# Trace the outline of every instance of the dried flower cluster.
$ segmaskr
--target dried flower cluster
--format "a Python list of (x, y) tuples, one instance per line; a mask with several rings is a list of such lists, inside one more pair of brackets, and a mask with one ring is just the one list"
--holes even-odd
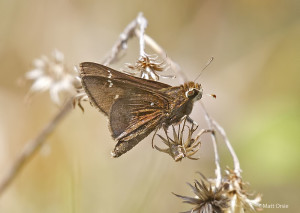
[(229, 169), (225, 170), (226, 175), (223, 178), (222, 183), (224, 191), (226, 191), (228, 199), (229, 197), (230, 199), (230, 208), (228, 212), (241, 212), (241, 213), (245, 211), (254, 211), (259, 208), (261, 199), (261, 195), (257, 195), (254, 199), (249, 199), (252, 195), (248, 193), (245, 187), (247, 184), (243, 182), (241, 177), (237, 176), (236, 173), (232, 170)]
[[(198, 126), (195, 127), (193, 123), (191, 127), (186, 126), (186, 122), (187, 118), (186, 116), (183, 122), (183, 126), (182, 129), (179, 123), (178, 127), (178, 131), (176, 132), (174, 125), (172, 125), (173, 135), (173, 139), (171, 139), (168, 135), (167, 130), (165, 130), (166, 138), (162, 137), (161, 135), (157, 134), (161, 139), (163, 143), (168, 147), (166, 148), (161, 148), (155, 145), (154, 147), (159, 151), (165, 153), (169, 154), (176, 162), (181, 160), (186, 157), (186, 158), (194, 160), (198, 160), (200, 158), (194, 158), (193, 155), (197, 153), (197, 152), (200, 148), (201, 142), (199, 139), (202, 134), (207, 132), (211, 132), (211, 130), (207, 130), (203, 129), (199, 132), (195, 138), (192, 137), (193, 133), (197, 130)], [(188, 134), (186, 139), (184, 139), (184, 131), (186, 127), (188, 130)]]
[(216, 187), (216, 181), (213, 179), (207, 179), (201, 174), (205, 182), (202, 179), (200, 184), (196, 179), (194, 185), (188, 184), (192, 189), (196, 197), (190, 197), (174, 194), (178, 197), (182, 198), (184, 203), (192, 204), (194, 207), (185, 213), (217, 213), (221, 212), (232, 213), (242, 213), (246, 211), (254, 211), (258, 209), (261, 196), (257, 195), (255, 199), (250, 199), (249, 196), (251, 196), (243, 187), (245, 184), (240, 177), (239, 177), (231, 170), (226, 170), (226, 175), (224, 176), (220, 185)]
[(193, 185), (189, 183), (187, 183), (192, 189), (195, 195), (195, 197), (191, 197), (183, 196), (177, 194), (173, 194), (180, 198), (184, 200), (183, 202), (186, 203), (194, 205), (194, 206), (191, 210), (184, 212), (187, 213), (191, 212), (196, 213), (220, 213), (222, 212), (229, 207), (229, 198), (227, 198), (222, 189), (222, 187), (216, 187), (209, 182), (206, 178), (202, 178), (208, 183), (206, 183), (202, 180), (201, 179), (201, 184), (199, 181), (195, 180)]
[(126, 64), (128, 68), (136, 73), (139, 73), (139, 75), (141, 78), (153, 80), (157, 81), (161, 75), (158, 74), (158, 72), (161, 72), (167, 69), (168, 69), (168, 67), (165, 62), (166, 61), (160, 61), (158, 60), (158, 56), (154, 55), (153, 56), (145, 54), (146, 55), (141, 55), (134, 65), (130, 64)]
[(32, 85), (29, 91), (29, 95), (42, 92), (49, 90), (50, 96), (53, 102), (60, 105), (60, 94), (64, 93), (68, 95), (73, 95), (76, 91), (75, 87), (80, 84), (79, 80), (76, 77), (76, 71), (67, 69), (64, 64), (64, 55), (56, 49), (52, 54), (51, 59), (46, 56), (42, 56), (37, 59), (35, 59), (33, 63), (35, 68), (32, 70), (26, 73), (25, 78), (29, 80), (33, 81)]

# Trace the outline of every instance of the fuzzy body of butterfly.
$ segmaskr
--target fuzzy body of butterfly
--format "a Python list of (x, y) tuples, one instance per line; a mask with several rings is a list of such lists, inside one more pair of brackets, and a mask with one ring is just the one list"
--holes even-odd
[(152, 132), (162, 127), (166, 128), (181, 121), (184, 117), (189, 115), (192, 111), (194, 102), (201, 99), (203, 91), (200, 84), (193, 82), (188, 82), (182, 85), (174, 87), (160, 82), (143, 79), (122, 73), (100, 64), (89, 62), (80, 63), (80, 73), (83, 87), (93, 106), (97, 108), (109, 118), (109, 126), (112, 136), (117, 142), (112, 154), (113, 157), (118, 157), (127, 152)]

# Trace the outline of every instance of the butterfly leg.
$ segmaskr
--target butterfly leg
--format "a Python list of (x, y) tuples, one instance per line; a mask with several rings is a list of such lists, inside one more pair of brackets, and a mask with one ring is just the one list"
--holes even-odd
[(191, 119), (188, 115), (186, 119), (187, 121), (188, 122), (196, 126), (197, 128), (198, 126), (197, 122), (195, 122), (192, 118)]
[(152, 148), (155, 148), (154, 143), (154, 139), (157, 134), (157, 131), (160, 129), (157, 127), (153, 135), (152, 140)]

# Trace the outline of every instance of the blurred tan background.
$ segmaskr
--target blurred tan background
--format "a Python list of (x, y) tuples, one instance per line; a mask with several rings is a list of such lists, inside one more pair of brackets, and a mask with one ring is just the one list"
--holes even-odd
[[(216, 58), (199, 79), (206, 93), (217, 93), (217, 100), (207, 97), (203, 100), (209, 112), (225, 129), (239, 157), (243, 171), (243, 179), (250, 182), (250, 190), (264, 194), (262, 203), (287, 204), (289, 209), (265, 209), (265, 212), (295, 212), (299, 209), (300, 147), (300, 41), (300, 0), (254, 0), (250, 1), (192, 0), (147, 1), (45, 0), (0, 0), (0, 57), (1, 67), (0, 90), (0, 180), (25, 145), (27, 141), (34, 137), (58, 110), (46, 93), (36, 96), (30, 105), (23, 103), (30, 84), (21, 87), (17, 85), (17, 80), (32, 68), (32, 60), (39, 57), (43, 54), (48, 55), (56, 48), (64, 53), (67, 66), (72, 67), (84, 61), (101, 61), (127, 24), (135, 18), (139, 11), (143, 12), (149, 23), (146, 33), (156, 40), (182, 68), (190, 80), (194, 79), (211, 56)], [(193, 196), (186, 183), (198, 177), (194, 172), (199, 171), (209, 177), (214, 175), (214, 165), (212, 147), (208, 136), (204, 137), (198, 161), (183, 160), (177, 164), (168, 156), (152, 149), (150, 143), (151, 138), (147, 138), (131, 151), (117, 160), (110, 158), (110, 152), (116, 143), (111, 139), (107, 124), (107, 119), (95, 109), (86, 104), (84, 114), (77, 108), (63, 120), (42, 148), (29, 163), (13, 183), (0, 198), (0, 212), (8, 213), (97, 212), (177, 212), (187, 210), (191, 207), (184, 204), (170, 192)], [(128, 53), (122, 61), (111, 66), (117, 69), (121, 68), (124, 62), (134, 62), (138, 55), (138, 43), (136, 39), (130, 41)], [(232, 166), (232, 161), (224, 144), (219, 141), (222, 167)], [(199, 104), (194, 109), (192, 116), (201, 126), (205, 127)], [(172, 80), (172, 85), (178, 85), (177, 80)]]

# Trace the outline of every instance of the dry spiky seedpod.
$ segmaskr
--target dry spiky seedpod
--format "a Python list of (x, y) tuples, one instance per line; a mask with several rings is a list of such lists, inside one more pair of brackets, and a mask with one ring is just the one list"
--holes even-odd
[(226, 191), (227, 196), (230, 200), (230, 208), (226, 211), (229, 212), (233, 212), (242, 213), (246, 211), (252, 211), (259, 210), (261, 198), (261, 195), (258, 194), (253, 200), (249, 198), (253, 195), (246, 191), (245, 185), (249, 185), (247, 183), (243, 182), (242, 178), (236, 174), (233, 170), (227, 169), (225, 171), (226, 175), (223, 177), (222, 182), (222, 187), (224, 191)]
[[(158, 72), (161, 72), (168, 69), (168, 67), (165, 61), (160, 61), (158, 60), (158, 56), (154, 55), (153, 56), (145, 54), (145, 55), (140, 56), (140, 57), (136, 62), (134, 65), (127, 63), (126, 65), (130, 70), (135, 72), (139, 74), (141, 78), (153, 80), (157, 81), (161, 75), (158, 74)], [(172, 76), (164, 76), (167, 77), (174, 77)]]
[(261, 195), (257, 195), (254, 199), (250, 199), (251, 194), (247, 191), (245, 187), (246, 183), (242, 181), (242, 178), (236, 174), (233, 170), (227, 169), (225, 171), (226, 175), (222, 179), (220, 184), (217, 184), (216, 179), (209, 179), (205, 178), (205, 176), (198, 172), (202, 177), (201, 182), (195, 180), (193, 185), (188, 183), (195, 195), (195, 197), (190, 197), (174, 194), (184, 200), (183, 202), (194, 205), (194, 207), (189, 211), (184, 212), (186, 213), (216, 213), (220, 212), (229, 213), (243, 213), (249, 211), (254, 211), (261, 210), (260, 207)]
[(180, 195), (173, 193), (173, 194), (182, 199), (184, 203), (190, 204), (195, 206), (190, 210), (183, 213), (220, 213), (224, 212), (228, 207), (229, 209), (229, 204), (230, 200), (227, 197), (222, 187), (216, 187), (214, 183), (215, 182), (211, 182), (202, 175), (202, 176), (205, 181), (205, 183), (202, 179), (200, 183), (198, 180), (194, 180), (194, 185), (187, 183), (192, 189), (195, 195), (194, 197), (189, 197)]
[[(198, 160), (200, 158), (196, 158), (192, 155), (196, 154), (199, 149), (200, 149), (201, 141), (199, 140), (201, 135), (208, 132), (214, 132), (211, 130), (207, 129), (203, 129), (197, 134), (195, 138), (192, 137), (193, 133), (199, 128), (193, 124), (192, 123), (192, 127), (186, 126), (186, 122), (187, 118), (186, 116), (183, 121), (183, 124), (182, 129), (180, 123), (178, 126), (177, 133), (174, 125), (172, 125), (173, 135), (173, 139), (171, 139), (168, 135), (167, 131), (165, 129), (166, 138), (162, 137), (161, 135), (157, 134), (165, 145), (167, 145), (167, 148), (161, 148), (155, 145), (154, 147), (159, 151), (162, 152), (169, 154), (176, 162), (181, 160), (186, 157), (186, 158), (194, 160)], [(184, 131), (186, 127), (188, 130), (188, 134), (186, 140), (184, 137)]]

